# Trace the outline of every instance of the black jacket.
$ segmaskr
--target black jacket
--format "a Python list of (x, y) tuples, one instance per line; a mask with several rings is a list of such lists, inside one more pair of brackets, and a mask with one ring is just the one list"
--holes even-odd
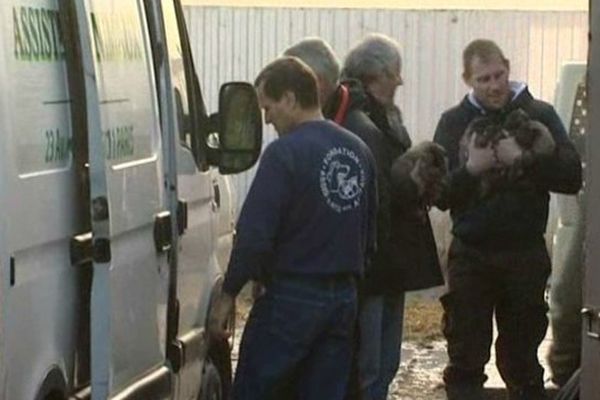
[[(468, 244), (503, 249), (528, 247), (533, 243), (540, 243), (545, 231), (548, 214), (549, 192), (576, 193), (580, 189), (582, 177), (580, 157), (568, 137), (558, 115), (550, 104), (534, 99), (526, 88), (501, 110), (492, 112), (483, 110), (472, 103), (467, 95), (458, 105), (443, 113), (436, 129), (434, 140), (446, 149), (449, 161), (449, 189), (437, 206), (443, 210), (450, 209), (453, 223), (453, 235)], [(464, 166), (460, 166), (458, 158), (460, 140), (468, 124), (475, 118), (485, 113), (501, 119), (517, 107), (523, 109), (532, 119), (540, 121), (550, 130), (556, 143), (556, 149), (553, 155), (544, 157), (538, 156), (524, 177), (532, 184), (524, 185), (512, 185), (483, 198), (479, 194), (480, 179), (469, 174)]]
[[(417, 187), (408, 176), (400, 182), (393, 182), (391, 178), (391, 167), (393, 162), (411, 146), (411, 140), (402, 122), (400, 111), (396, 107), (390, 116), (384, 107), (362, 89), (362, 85), (356, 81), (351, 80), (341, 83), (349, 90), (350, 98), (347, 111), (341, 123), (346, 128), (361, 138), (367, 145), (373, 154), (377, 167), (377, 179), (379, 204), (377, 215), (377, 250), (366, 273), (363, 288), (366, 294), (390, 294), (436, 286), (443, 283), (436, 247), (429, 219), (414, 218), (420, 205), (416, 199)], [(339, 110), (341, 99), (341, 89), (339, 88), (324, 109), (325, 117), (334, 118)]]

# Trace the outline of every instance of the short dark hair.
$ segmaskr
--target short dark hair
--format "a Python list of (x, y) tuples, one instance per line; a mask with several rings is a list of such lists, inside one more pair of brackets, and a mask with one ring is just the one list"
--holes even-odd
[(286, 91), (292, 92), (301, 106), (305, 109), (319, 107), (318, 90), (317, 78), (311, 68), (298, 58), (290, 56), (284, 56), (278, 58), (270, 63), (260, 72), (255, 81), (254, 86), (259, 87), (262, 83), (264, 93), (270, 98), (276, 101), (280, 100)]
[(471, 73), (471, 66), (472, 60), (476, 57), (480, 58), (485, 63), (489, 62), (494, 56), (498, 56), (506, 66), (508, 69), (509, 65), (509, 60), (504, 55), (501, 49), (494, 41), (486, 39), (476, 39), (469, 43), (463, 52), (463, 76), (470, 77)]

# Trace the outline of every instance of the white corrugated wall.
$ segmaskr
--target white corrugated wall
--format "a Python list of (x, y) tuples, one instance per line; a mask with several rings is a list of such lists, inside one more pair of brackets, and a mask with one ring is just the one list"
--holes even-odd
[[(342, 60), (351, 45), (368, 32), (381, 32), (398, 40), (402, 47), (404, 86), (399, 89), (396, 101), (404, 113), (405, 121), (414, 142), (432, 138), (439, 116), (444, 109), (454, 105), (462, 98), (466, 89), (461, 79), (461, 52), (465, 45), (474, 38), (485, 37), (497, 41), (511, 62), (511, 75), (513, 79), (527, 81), (534, 96), (552, 102), (560, 64), (570, 60), (585, 60), (587, 56), (588, 17), (586, 12), (496, 11), (452, 11), (280, 8), (241, 8), (188, 6), (185, 10), (198, 72), (208, 109), (216, 112), (219, 85), (234, 80), (253, 81), (261, 67), (283, 52), (287, 47), (306, 36), (320, 36), (331, 44)], [(251, 171), (234, 177), (241, 204), (253, 175)], [(265, 143), (274, 138), (274, 132), (268, 127), (265, 131)]]

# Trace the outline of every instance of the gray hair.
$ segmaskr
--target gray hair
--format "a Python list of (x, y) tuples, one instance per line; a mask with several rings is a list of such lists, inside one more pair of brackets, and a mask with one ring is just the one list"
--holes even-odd
[(314, 37), (304, 39), (285, 50), (284, 55), (296, 57), (300, 59), (304, 62), (314, 71), (316, 75), (322, 78), (333, 86), (337, 85), (339, 79), (340, 69), (339, 63), (333, 50), (329, 44), (320, 38)]
[(345, 59), (342, 75), (347, 78), (352, 78), (357, 79), (365, 84), (369, 83), (381, 74), (388, 73), (401, 64), (400, 46), (394, 39), (382, 34), (374, 33), (368, 35), (353, 47), (350, 50)]

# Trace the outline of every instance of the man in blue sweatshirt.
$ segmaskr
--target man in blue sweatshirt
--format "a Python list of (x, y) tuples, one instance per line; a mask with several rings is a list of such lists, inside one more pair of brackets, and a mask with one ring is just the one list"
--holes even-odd
[[(581, 166), (580, 159), (557, 114), (551, 105), (533, 98), (525, 84), (509, 80), (509, 62), (495, 42), (479, 39), (470, 43), (463, 52), (463, 79), (471, 89), (460, 104), (446, 111), (441, 117), (433, 139), (446, 149), (449, 161), (449, 189), (438, 206), (442, 209), (451, 209), (453, 239), (448, 256), (447, 293), (441, 298), (444, 309), (443, 331), (448, 343), (449, 362), (444, 372), (444, 379), (449, 400), (483, 400), (484, 366), (489, 361), (492, 339), (492, 319), (495, 314), (498, 331), (496, 346), (497, 367), (507, 387), (509, 400), (544, 400), (543, 369), (538, 362), (537, 349), (545, 335), (548, 323), (544, 292), (550, 269), (550, 263), (543, 237), (548, 215), (549, 192), (575, 193), (581, 188)], [(522, 148), (513, 136), (480, 147), (475, 140), (469, 141), (467, 163), (460, 164), (461, 140), (470, 122), (483, 116), (502, 124), (508, 114), (520, 108), (534, 121), (531, 126), (552, 137), (555, 147), (551, 153), (538, 154)], [(482, 195), (482, 176), (491, 171), (509, 168), (518, 164), (524, 169), (520, 178)]]
[(233, 389), (233, 399), (344, 399), (350, 369), (356, 309), (356, 283), (375, 245), (376, 186), (374, 161), (366, 145), (348, 131), (323, 118), (318, 98), (317, 79), (308, 66), (295, 57), (281, 57), (265, 67), (256, 80), (259, 103), (264, 111), (265, 123), (272, 123), (280, 136), (264, 150), (256, 175), (242, 209), (237, 226), (237, 234), (222, 292), (211, 314), (209, 328), (213, 335), (226, 335), (224, 323), (242, 286), (251, 279), (265, 285), (265, 293), (255, 301), (244, 331)]

